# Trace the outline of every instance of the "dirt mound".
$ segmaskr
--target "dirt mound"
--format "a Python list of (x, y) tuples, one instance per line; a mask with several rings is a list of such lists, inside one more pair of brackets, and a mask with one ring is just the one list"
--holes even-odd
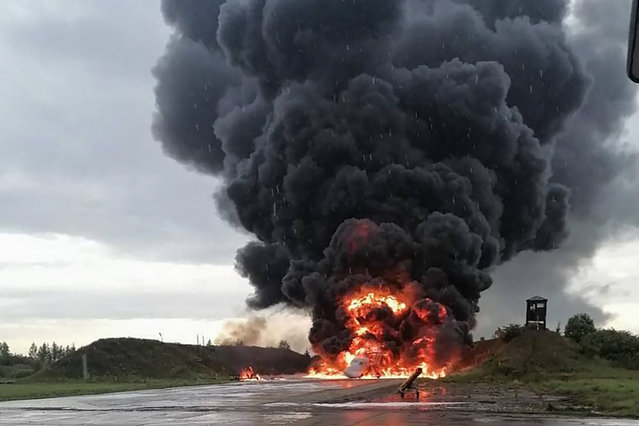
[(293, 374), (308, 371), (311, 358), (287, 349), (269, 348), (250, 346), (216, 346), (214, 348), (217, 355), (226, 367), (233, 371), (238, 371), (250, 365), (260, 374)]
[(508, 376), (516, 378), (525, 376), (569, 374), (589, 371), (601, 367), (598, 362), (583, 355), (579, 346), (570, 340), (554, 332), (546, 331), (526, 330), (523, 334), (506, 343), (498, 339), (480, 342), (465, 355), (460, 364), (459, 371), (468, 371), (474, 368), (469, 374), (484, 376), (487, 378)]
[(83, 377), (83, 355), (87, 356), (88, 371), (91, 377), (112, 377), (120, 379), (141, 378), (163, 379), (168, 378), (193, 378), (234, 376), (243, 368), (252, 365), (260, 374), (289, 374), (307, 371), (310, 358), (287, 349), (240, 346), (200, 346), (165, 343), (155, 340), (124, 338), (100, 339), (80, 349), (50, 366), (46, 371), (42, 371), (31, 377), (38, 380), (60, 378), (74, 379)]
[(455, 367), (456, 371), (462, 372), (474, 369), (482, 365), (499, 351), (500, 351), (505, 344), (502, 339), (491, 339), (489, 340), (481, 340), (474, 343), (472, 347), (468, 348), (463, 354), (461, 358), (457, 363)]

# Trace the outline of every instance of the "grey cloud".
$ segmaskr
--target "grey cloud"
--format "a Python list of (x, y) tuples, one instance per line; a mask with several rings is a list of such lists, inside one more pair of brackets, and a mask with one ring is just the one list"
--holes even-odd
[(138, 318), (153, 319), (222, 319), (242, 314), (245, 309), (242, 302), (242, 295), (235, 292), (205, 291), (201, 292), (176, 290), (168, 291), (149, 291), (143, 292), (133, 289), (125, 291), (112, 292), (107, 289), (79, 289), (70, 290), (53, 289), (49, 291), (40, 291), (36, 293), (27, 291), (3, 291), (3, 297), (0, 303), (3, 321), (14, 323), (34, 318), (41, 319), (134, 319)]
[(0, 118), (2, 122), (0, 152), (3, 164), (0, 173), (0, 232), (62, 233), (94, 239), (135, 257), (160, 260), (212, 263), (231, 263), (237, 246), (247, 240), (217, 218), (212, 197), (217, 184), (215, 180), (189, 171), (167, 159), (153, 142), (149, 129), (154, 103), (151, 70), (164, 47), (168, 33), (155, 1), (128, 2), (122, 1), (76, 3), (60, 1), (47, 6), (70, 13), (45, 13), (39, 9), (32, 10), (29, 19), (6, 19), (0, 26), (3, 79), (0, 83), (5, 102), (0, 105)]

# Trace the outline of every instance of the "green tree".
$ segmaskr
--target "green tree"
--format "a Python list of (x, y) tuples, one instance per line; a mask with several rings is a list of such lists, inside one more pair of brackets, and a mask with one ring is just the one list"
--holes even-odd
[(517, 324), (510, 324), (503, 327), (499, 327), (494, 333), (494, 337), (502, 340), (508, 342), (523, 334), (525, 330), (524, 327)]
[(278, 345), (279, 349), (283, 349), (290, 350), (290, 344), (285, 340), (281, 340)]
[(39, 361), (43, 364), (44, 364), (51, 361), (51, 353), (49, 345), (45, 342), (38, 348), (37, 355)]
[(38, 348), (35, 343), (32, 343), (30, 347), (28, 355), (29, 357), (30, 358), (34, 360), (38, 358)]
[(69, 355), (74, 352), (76, 350), (74, 345), (69, 346), (68, 344), (63, 351), (63, 357)]
[(612, 329), (607, 330), (600, 330), (587, 334), (581, 341), (582, 346), (587, 355), (598, 356), (614, 363), (622, 367), (628, 368), (639, 369), (639, 338), (627, 331), (619, 331)]
[(565, 327), (564, 332), (565, 336), (578, 343), (587, 335), (596, 331), (593, 320), (588, 314), (582, 313), (573, 316), (569, 319)]
[(58, 344), (54, 341), (51, 346), (51, 361), (54, 362), (61, 358), (61, 348), (57, 345)]
[(5, 342), (0, 342), (0, 363), (4, 364), (8, 364), (10, 361), (10, 352), (8, 344)]

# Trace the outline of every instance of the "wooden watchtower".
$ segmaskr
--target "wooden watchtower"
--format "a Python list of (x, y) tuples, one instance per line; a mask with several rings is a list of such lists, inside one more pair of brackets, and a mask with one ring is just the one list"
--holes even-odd
[(545, 330), (546, 326), (547, 304), (548, 300), (544, 298), (539, 296), (535, 296), (527, 300), (526, 317), (526, 326), (532, 328), (539, 330)]

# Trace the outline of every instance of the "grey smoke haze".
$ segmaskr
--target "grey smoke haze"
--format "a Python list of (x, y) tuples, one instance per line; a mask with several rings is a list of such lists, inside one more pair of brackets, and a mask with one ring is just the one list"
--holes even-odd
[(261, 317), (252, 317), (245, 320), (235, 320), (226, 322), (223, 326), (222, 330), (215, 339), (215, 344), (224, 345), (232, 345), (240, 343), (248, 346), (252, 346), (260, 344), (261, 338), (263, 333), (267, 328), (267, 322), (265, 318)]
[(223, 324), (222, 329), (215, 338), (214, 343), (217, 345), (234, 345), (239, 343), (249, 346), (262, 346), (277, 347), (281, 340), (286, 340), (292, 349), (303, 353), (308, 347), (308, 341), (305, 334), (293, 322), (295, 317), (274, 313), (267, 318), (262, 316), (254, 316), (244, 319), (229, 320)]
[[(577, 1), (573, 12), (583, 31), (566, 35), (567, 1), (497, 1), (427, 0), (387, 1), (251, 0), (231, 2), (163, 0), (164, 19), (176, 30), (154, 72), (158, 110), (153, 129), (167, 154), (203, 172), (223, 177), (225, 188), (216, 196), (222, 215), (255, 235), (257, 241), (237, 252), (238, 269), (256, 289), (248, 304), (261, 309), (282, 302), (311, 309), (314, 321), (310, 341), (332, 354), (349, 342), (334, 302), (345, 292), (364, 281), (380, 286), (396, 285), (399, 277), (419, 284), (420, 295), (448, 308), (450, 319), (436, 326), (465, 336), (474, 325), (480, 293), (490, 287), (492, 270), (497, 283), (481, 301), (491, 314), (521, 311), (522, 299), (540, 292), (567, 313), (586, 309), (601, 318), (602, 312), (564, 293), (567, 278), (583, 259), (587, 259), (623, 216), (629, 224), (633, 216), (600, 208), (601, 200), (615, 198), (620, 181), (633, 178), (634, 157), (623, 154), (616, 142), (626, 117), (634, 111), (634, 92), (623, 76), (623, 32), (610, 29), (626, 20), (627, 0), (611, 2), (604, 15), (595, 15), (596, 1)], [(407, 337), (414, 338), (420, 323), (413, 314), (402, 327)], [(484, 322), (495, 325), (495, 315)], [(571, 230), (567, 244), (558, 249)]]

